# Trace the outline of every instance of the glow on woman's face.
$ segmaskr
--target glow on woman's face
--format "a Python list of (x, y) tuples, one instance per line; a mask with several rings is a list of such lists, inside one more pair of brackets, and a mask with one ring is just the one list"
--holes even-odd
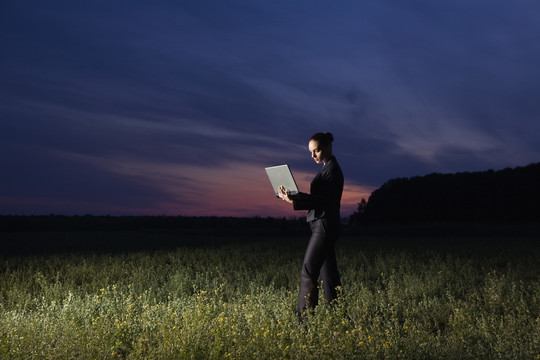
[(311, 140), (308, 145), (309, 153), (310, 151), (311, 156), (317, 164), (322, 163), (320, 162), (325, 163), (329, 159), (331, 155), (331, 151), (322, 147), (319, 146), (319, 142), (314, 140)]

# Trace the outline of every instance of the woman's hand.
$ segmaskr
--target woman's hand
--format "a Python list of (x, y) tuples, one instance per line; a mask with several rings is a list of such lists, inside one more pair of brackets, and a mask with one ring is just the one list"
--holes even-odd
[(278, 189), (278, 194), (281, 199), (290, 203), (294, 202), (293, 201), (290, 197), (290, 191), (286, 189), (285, 188), (284, 186), (280, 186)]

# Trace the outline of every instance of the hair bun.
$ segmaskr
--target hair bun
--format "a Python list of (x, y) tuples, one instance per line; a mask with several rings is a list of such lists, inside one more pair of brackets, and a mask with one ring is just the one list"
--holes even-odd
[(324, 133), (320, 132), (313, 135), (310, 140), (312, 140), (316, 141), (322, 146), (331, 146), (332, 142), (334, 141), (334, 137), (332, 133), (328, 132)]
[(327, 132), (326, 134), (325, 132), (326, 139), (327, 137), (327, 142), (330, 143), (332, 143), (334, 141), (334, 137), (332, 133), (331, 132)]

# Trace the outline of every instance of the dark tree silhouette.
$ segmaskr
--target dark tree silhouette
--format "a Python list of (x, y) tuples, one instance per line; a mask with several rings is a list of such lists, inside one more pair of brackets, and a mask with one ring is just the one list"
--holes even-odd
[(355, 222), (479, 222), (488, 223), (492, 222), (523, 223), (540, 222), (540, 163), (497, 171), (491, 170), (480, 172), (465, 172), (453, 174), (431, 174), (419, 177), (391, 179), (372, 193), (367, 204), (360, 206), (357, 212), (353, 214), (351, 220)]
[(358, 204), (357, 210), (349, 217), (349, 224), (353, 225), (357, 225), (363, 221), (364, 212), (367, 205), (367, 202), (365, 198), (362, 198), (361, 202), (359, 203)]

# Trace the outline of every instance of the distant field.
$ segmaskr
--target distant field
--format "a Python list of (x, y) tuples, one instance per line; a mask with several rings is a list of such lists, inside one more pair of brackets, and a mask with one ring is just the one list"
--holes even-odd
[[(0, 256), (0, 358), (13, 359), (267, 359), (271, 358), (298, 359), (340, 358), (345, 359), (540, 359), (540, 243), (535, 238), (385, 238), (349, 236), (337, 243), (338, 260), (344, 288), (337, 307), (329, 308), (323, 301), (305, 324), (298, 324), (295, 313), (300, 268), (307, 237), (246, 237), (241, 239), (204, 235), (184, 235), (180, 240), (172, 233), (146, 232), (76, 232), (70, 233), (4, 233), (10, 241), (45, 241), (53, 239), (59, 244), (77, 241), (89, 243), (84, 252), (52, 252), (48, 254), (14, 254)], [(137, 251), (121, 251), (131, 241), (168, 245)], [(110, 251), (89, 252), (93, 244), (111, 244)]]

